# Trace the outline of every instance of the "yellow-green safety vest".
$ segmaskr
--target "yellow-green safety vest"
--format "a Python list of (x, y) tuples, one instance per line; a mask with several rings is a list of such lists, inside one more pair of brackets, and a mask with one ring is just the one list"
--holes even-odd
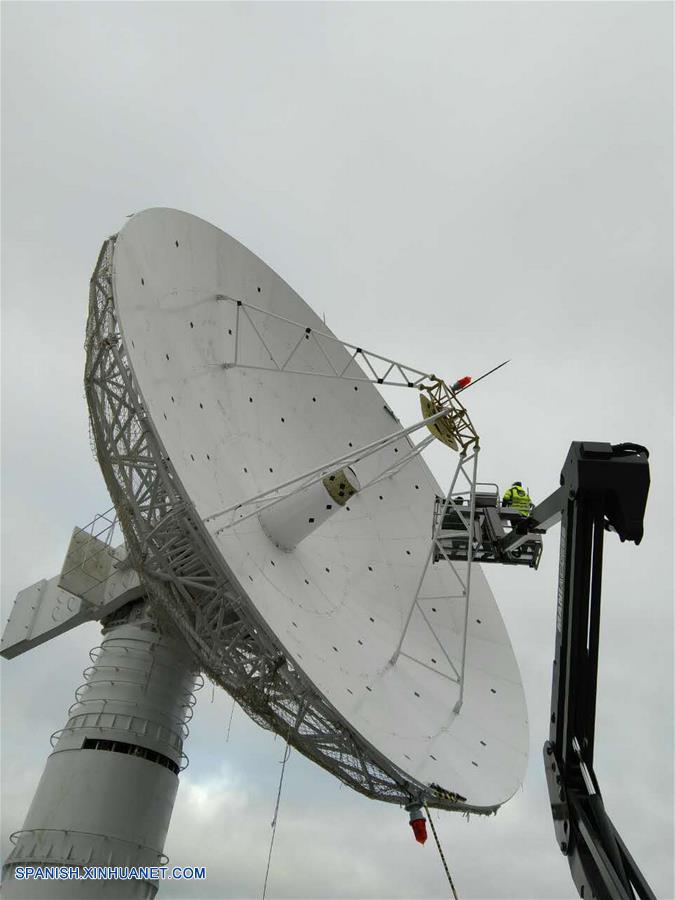
[(525, 489), (514, 484), (503, 494), (503, 505), (511, 507), (517, 510), (523, 515), (528, 515), (531, 507), (531, 500), (528, 493)]

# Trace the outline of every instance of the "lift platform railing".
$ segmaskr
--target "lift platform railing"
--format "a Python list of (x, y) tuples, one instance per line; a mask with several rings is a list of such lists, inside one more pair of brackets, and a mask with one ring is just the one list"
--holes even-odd
[[(512, 565), (525, 565), (537, 570), (541, 557), (543, 548), (541, 536), (526, 530), (523, 534), (515, 528), (523, 522), (523, 515), (512, 507), (500, 507), (500, 494), (498, 485), (494, 483), (477, 483), (475, 497), (475, 512), (472, 531), (473, 551), (473, 561), (483, 563), (491, 562)], [(437, 562), (447, 558), (453, 561), (468, 561), (469, 536), (462, 510), (464, 505), (468, 516), (470, 491), (453, 493), (453, 503), (449, 505), (444, 497), (436, 496), (433, 514), (433, 533), (438, 535), (433, 560)], [(504, 540), (512, 535), (516, 536), (509, 541), (508, 549), (504, 549)]]

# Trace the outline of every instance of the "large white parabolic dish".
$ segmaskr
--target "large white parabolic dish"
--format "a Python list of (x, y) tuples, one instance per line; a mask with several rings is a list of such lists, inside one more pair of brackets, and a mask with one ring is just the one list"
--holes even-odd
[[(428, 553), (434, 496), (442, 492), (420, 456), (372, 488), (365, 488), (289, 553), (274, 545), (255, 516), (221, 532), (207, 519), (215, 513), (390, 433), (398, 427), (374, 384), (233, 366), (238, 312), (234, 298), (320, 331), (330, 332), (310, 308), (277, 274), (236, 240), (198, 218), (174, 210), (154, 209), (133, 216), (108, 248), (116, 342), (111, 358), (119, 364), (119, 381), (133, 397), (136, 425), (159, 454), (166, 494), (180, 496), (195, 542), (213, 562), (209, 571), (228, 604), (208, 606), (208, 621), (201, 623), (194, 597), (202, 576), (186, 574), (183, 583), (163, 583), (158, 560), (170, 558), (175, 571), (175, 547), (156, 543), (164, 522), (154, 487), (153, 518), (146, 515), (138, 476), (125, 475), (124, 464), (110, 464), (110, 452), (120, 443), (103, 428), (101, 409), (91, 411), (98, 452), (132, 553), (152, 588), (153, 599), (182, 628), (210, 674), (217, 670), (218, 649), (204, 637), (214, 620), (221, 629), (234, 607), (255, 626), (247, 635), (268, 643), (270, 657), (292, 674), (297, 698), (323, 696), (324, 714), (355, 743), (370, 784), (355, 785), (367, 793), (400, 802), (419, 785), (441, 787), (428, 803), (490, 812), (512, 796), (523, 780), (528, 750), (527, 714), (519, 671), (502, 618), (481, 569), (473, 566), (463, 705), (458, 715), (453, 710), (459, 692), (452, 673), (422, 615), (415, 610), (397, 663), (391, 664)], [(456, 602), (420, 601), (451, 659), (460, 657), (464, 608), (455, 578), (447, 564), (438, 563), (430, 568), (423, 596), (458, 595)], [(245, 325), (239, 323), (238, 359), (250, 365), (269, 365), (269, 351), (278, 359), (290, 354), (297, 340), (297, 330), (264, 313), (253, 313)], [(352, 467), (363, 485), (410, 449), (404, 438)], [(230, 669), (216, 675), (247, 707), (261, 673), (251, 665), (251, 687), (238, 688)], [(308, 341), (299, 351), (303, 371), (326, 372), (320, 348)], [(346, 778), (335, 751), (322, 756), (319, 740), (312, 747), (295, 744), (312, 758)], [(337, 343), (328, 350), (337, 369), (348, 364), (350, 354)], [(145, 535), (154, 528), (151, 558), (134, 523), (145, 515)], [(402, 791), (379, 791), (378, 771), (389, 773)], [(90, 364), (105, 343), (91, 342), (92, 329), (107, 327), (102, 318), (90, 330)], [(257, 714), (282, 733), (280, 723)], [(268, 689), (260, 679), (260, 698)]]

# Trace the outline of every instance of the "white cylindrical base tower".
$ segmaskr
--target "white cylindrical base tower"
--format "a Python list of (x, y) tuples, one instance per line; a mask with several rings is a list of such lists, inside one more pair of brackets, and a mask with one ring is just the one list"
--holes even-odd
[(85, 681), (77, 690), (66, 726), (52, 737), (54, 751), (49, 757), (22, 830), (12, 835), (13, 849), (4, 865), (3, 892), (4, 898), (153, 898), (157, 890), (157, 882), (150, 879), (126, 880), (18, 880), (16, 866), (78, 867), (83, 875), (86, 867), (148, 867), (165, 865), (163, 848), (178, 786), (178, 774), (186, 762), (183, 746), (194, 701), (195, 670), (193, 657), (181, 639), (161, 634), (142, 602), (130, 604), (110, 617), (103, 629), (103, 643), (89, 654), (93, 664), (84, 671)]

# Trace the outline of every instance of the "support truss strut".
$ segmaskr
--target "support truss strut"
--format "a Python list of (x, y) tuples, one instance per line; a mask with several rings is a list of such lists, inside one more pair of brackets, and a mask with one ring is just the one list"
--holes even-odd
[[(467, 450), (478, 442), (478, 437), (466, 409), (458, 398), (458, 394), (437, 376), (342, 340), (327, 332), (316, 329), (241, 300), (217, 293), (214, 299), (236, 305), (233, 360), (221, 363), (225, 369), (242, 368), (316, 377), (321, 377), (417, 389), (422, 393), (424, 416), (428, 417), (441, 409), (446, 409), (446, 415), (439, 420), (434, 431), (435, 436), (454, 449)], [(281, 358), (276, 357), (255, 321), (269, 319), (282, 322), (294, 331), (292, 349)], [(323, 369), (303, 363), (303, 348), (308, 344), (319, 351)], [(245, 321), (256, 337), (252, 344), (242, 339), (243, 329)], [(257, 362), (261, 348), (270, 362), (263, 364)], [(259, 352), (253, 357), (250, 352), (254, 347)], [(330, 347), (339, 349), (337, 354), (334, 349), (331, 357)], [(347, 362), (340, 351), (346, 351)], [(343, 361), (336, 362), (338, 355)]]
[[(454, 713), (459, 713), (463, 704), (466, 666), (468, 623), (471, 594), (471, 579), (475, 530), (475, 515), (478, 451), (477, 446), (470, 455), (461, 454), (439, 517), (435, 523), (429, 549), (399, 641), (391, 660), (394, 665), (401, 655), (422, 665), (427, 665), (402, 651), (415, 609), (419, 613), (445, 657), (455, 677), (450, 677), (459, 687), (459, 695), (454, 707)], [(460, 659), (453, 661), (434, 629), (420, 602), (428, 600), (452, 602), (459, 599), (464, 599), (463, 621)], [(467, 541), (467, 572), (463, 578), (454, 563), (447, 555), (439, 539), (446, 515), (451, 512), (456, 516), (456, 521), (460, 523), (460, 539)], [(461, 593), (429, 596), (422, 595), (422, 590), (428, 571), (438, 553), (448, 563), (460, 586)], [(468, 483), (469, 502), (467, 508), (452, 496), (457, 493), (460, 476)]]

